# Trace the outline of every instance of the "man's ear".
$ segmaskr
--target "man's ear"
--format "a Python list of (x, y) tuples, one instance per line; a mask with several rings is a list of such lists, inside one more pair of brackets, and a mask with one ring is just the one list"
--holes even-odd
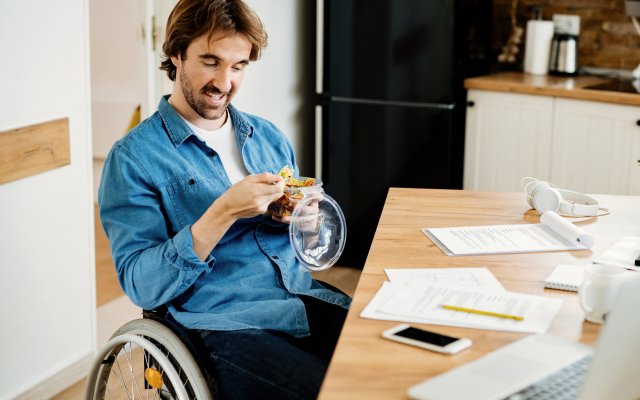
[(171, 56), (170, 58), (174, 66), (177, 68), (181, 67), (181, 60), (182, 62), (181, 54), (179, 53), (175, 56)]

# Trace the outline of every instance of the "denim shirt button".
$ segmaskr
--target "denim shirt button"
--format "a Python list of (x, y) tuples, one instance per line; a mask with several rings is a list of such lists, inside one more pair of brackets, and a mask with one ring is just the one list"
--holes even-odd
[(194, 185), (195, 184), (195, 180), (194, 179), (190, 179), (189, 182), (190, 185)]
[(209, 153), (209, 157), (214, 157), (216, 153), (214, 152), (216, 151), (212, 151)]
[(278, 256), (274, 255), (271, 257), (276, 260), (278, 260)]

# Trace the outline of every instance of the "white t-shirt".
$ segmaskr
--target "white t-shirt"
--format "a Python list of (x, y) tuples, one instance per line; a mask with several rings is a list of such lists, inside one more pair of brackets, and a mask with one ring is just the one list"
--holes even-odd
[(200, 128), (194, 125), (181, 116), (181, 117), (193, 132), (210, 148), (216, 152), (220, 159), (227, 175), (232, 184), (237, 183), (249, 175), (244, 165), (240, 151), (238, 147), (232, 119), (227, 110), (226, 120), (223, 126), (214, 131), (208, 131)]

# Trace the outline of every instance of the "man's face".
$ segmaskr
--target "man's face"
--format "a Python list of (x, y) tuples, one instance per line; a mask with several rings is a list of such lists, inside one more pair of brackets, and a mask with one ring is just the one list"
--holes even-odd
[(228, 105), (238, 90), (244, 75), (244, 69), (248, 65), (251, 49), (251, 45), (243, 36), (235, 35), (223, 38), (215, 34), (209, 43), (206, 35), (191, 42), (186, 51), (186, 59), (182, 60), (182, 56), (171, 57), (172, 61), (177, 68), (178, 83), (187, 102), (200, 117), (210, 120), (215, 120), (225, 116)]

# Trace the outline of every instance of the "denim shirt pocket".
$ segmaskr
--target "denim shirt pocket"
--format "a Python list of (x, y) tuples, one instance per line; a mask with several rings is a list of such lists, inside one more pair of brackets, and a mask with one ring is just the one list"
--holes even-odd
[(221, 183), (216, 184), (215, 181), (209, 179), (201, 174), (194, 172), (189, 172), (175, 177), (168, 182), (167, 187), (167, 191), (170, 198), (173, 209), (181, 229), (188, 225), (195, 223), (206, 211), (217, 198), (224, 193), (225, 189)]

